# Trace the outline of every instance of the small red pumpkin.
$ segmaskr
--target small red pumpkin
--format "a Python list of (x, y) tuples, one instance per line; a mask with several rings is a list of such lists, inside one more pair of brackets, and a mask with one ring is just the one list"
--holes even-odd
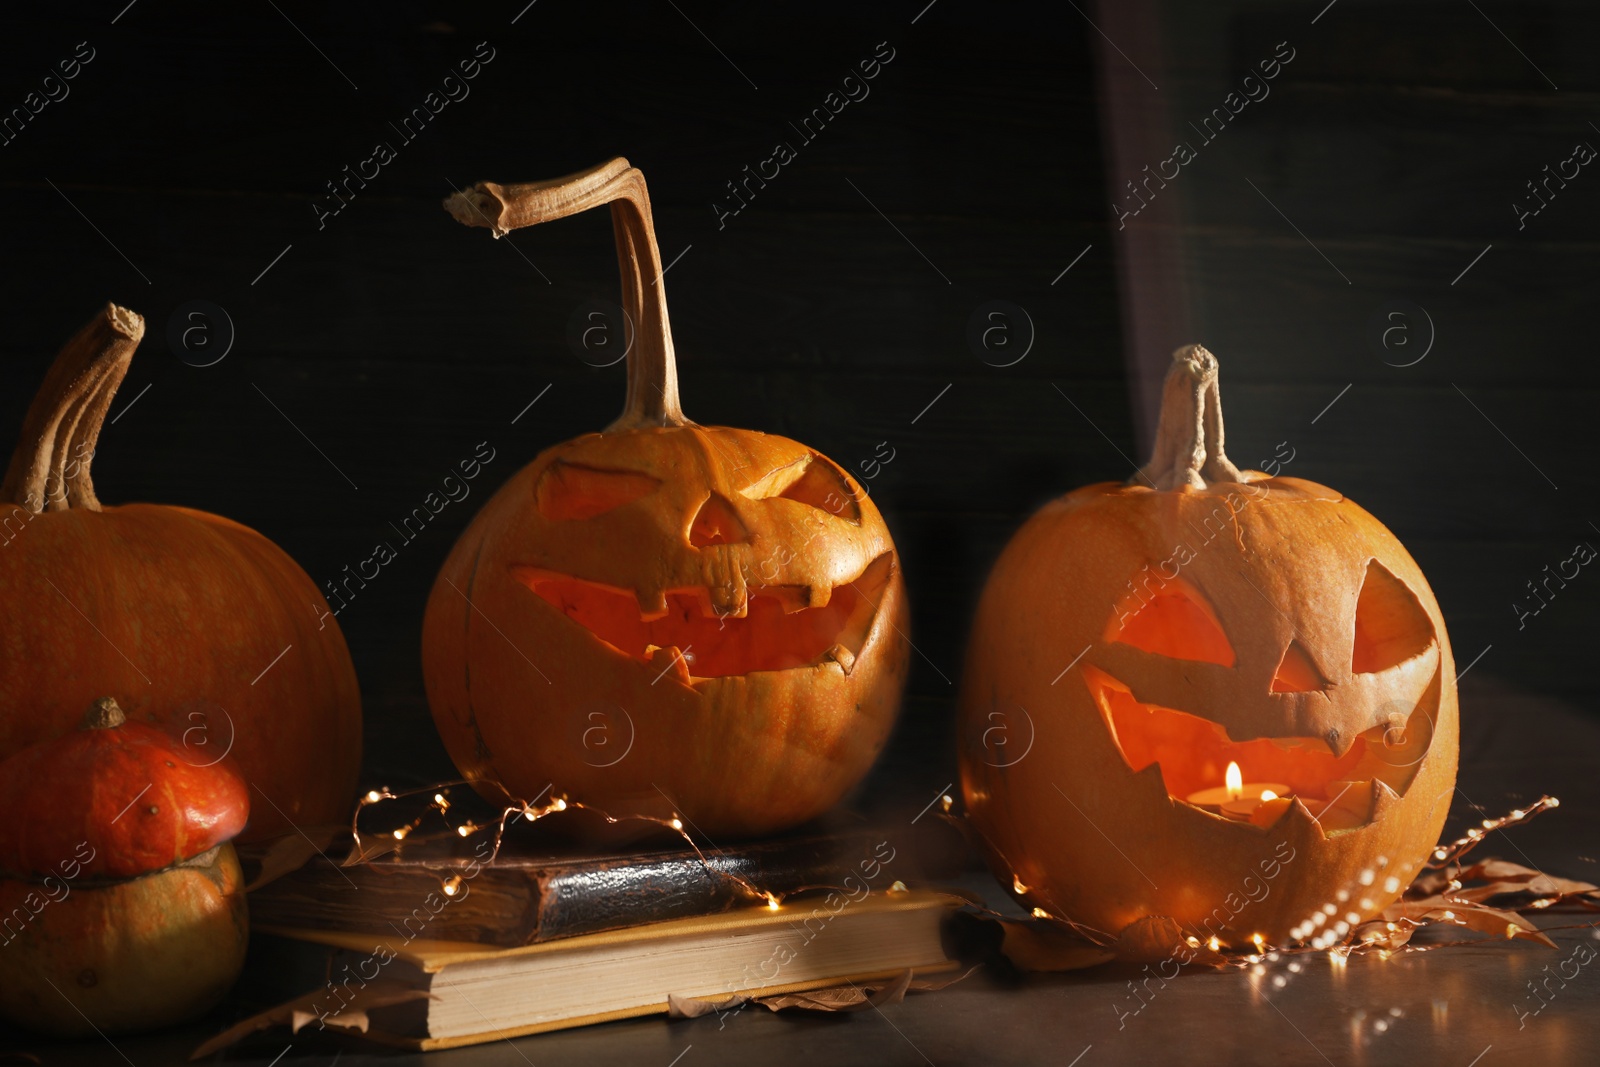
[(352, 805), (361, 752), (361, 718), (356, 676), (342, 635), (317, 587), (286, 553), (262, 535), (226, 518), (187, 508), (149, 504), (101, 505), (89, 474), (101, 426), (145, 329), (140, 315), (110, 304), (65, 344), (28, 412), (0, 493), (0, 718), (0, 758), (73, 729), (85, 704), (107, 691), (123, 694), (131, 718), (153, 720), (189, 742), (191, 761), (206, 762), (228, 752), (264, 798), (248, 836), (265, 839), (301, 826), (346, 820)]
[(811, 448), (774, 434), (694, 424), (681, 412), (660, 260), (643, 176), (621, 158), (581, 174), (528, 185), (480, 184), (446, 202), (458, 221), (505, 232), (610, 204), (631, 336), (626, 408), (609, 428), (549, 448), (507, 482), (483, 507), (453, 549), (430, 596), (424, 625), (423, 666), (433, 718), (463, 774), (531, 802), (551, 787), (616, 814), (680, 814), (693, 829), (712, 836), (766, 833), (802, 822), (833, 806), (866, 772), (892, 727), (908, 663), (907, 610), (900, 567), (888, 530), (873, 503), (841, 468)]
[(80, 731), (30, 747), (0, 763), (0, 871), (0, 1013), (18, 1025), (69, 1037), (157, 1028), (199, 1015), (222, 999), (242, 967), (248, 936), (247, 905), (238, 861), (230, 841), (244, 828), (250, 808), (247, 787), (226, 759), (200, 767), (182, 742), (146, 723), (128, 722), (115, 700), (101, 699), (91, 706)]

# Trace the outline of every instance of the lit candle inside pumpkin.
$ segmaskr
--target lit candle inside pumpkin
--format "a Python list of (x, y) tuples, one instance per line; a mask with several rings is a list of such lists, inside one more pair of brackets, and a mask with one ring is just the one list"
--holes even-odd
[(1287, 784), (1272, 782), (1244, 782), (1242, 773), (1237, 762), (1230, 762), (1225, 773), (1225, 784), (1221, 787), (1212, 787), (1195, 791), (1187, 797), (1188, 803), (1235, 818), (1248, 819), (1259, 805), (1288, 794), (1291, 790)]

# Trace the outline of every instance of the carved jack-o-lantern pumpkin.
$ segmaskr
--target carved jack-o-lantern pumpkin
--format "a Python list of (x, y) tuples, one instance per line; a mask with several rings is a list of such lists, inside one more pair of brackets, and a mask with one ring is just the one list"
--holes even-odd
[(677, 812), (704, 834), (767, 832), (803, 821), (832, 806), (866, 771), (892, 726), (907, 665), (906, 604), (895, 549), (878, 511), (853, 480), (827, 458), (792, 440), (747, 430), (699, 426), (682, 416), (657, 247), (643, 177), (622, 159), (552, 183), (506, 186), (484, 183), (446, 202), (460, 222), (506, 231), (611, 203), (630, 327), (627, 407), (611, 428), (549, 448), (503, 486), (463, 533), (434, 586), (424, 624), (424, 667), (430, 702), (441, 734), (463, 774), (531, 802), (550, 788), (617, 814)]
[[(1339, 493), (1300, 479), (1239, 471), (1225, 457), (1214, 357), (1196, 345), (1179, 351), (1167, 380), (1154, 459), (1130, 483), (1090, 485), (1049, 504), (1028, 522), (1002, 554), (984, 592), (970, 647), (962, 697), (964, 797), (996, 869), (1026, 903), (1113, 934), (1147, 915), (1171, 916), (1195, 935), (1241, 944), (1258, 934), (1272, 941), (1329, 939), (1392, 902), (1426, 859), (1450, 806), (1457, 760), (1458, 726), (1453, 660), (1439, 608), (1415, 562), (1386, 528)], [(1244, 782), (1228, 783), (1230, 764)]]

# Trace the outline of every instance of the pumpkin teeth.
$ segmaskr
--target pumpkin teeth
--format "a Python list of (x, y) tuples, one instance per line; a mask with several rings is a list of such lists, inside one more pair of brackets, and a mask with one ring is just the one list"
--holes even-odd
[[(552, 608), (614, 651), (643, 663), (654, 672), (672, 671), (682, 682), (815, 666), (832, 660), (849, 675), (873, 631), (879, 604), (896, 571), (892, 553), (884, 553), (867, 565), (860, 574), (836, 587), (781, 585), (746, 587), (740, 567), (718, 569), (725, 578), (739, 574), (737, 583), (660, 590), (651, 596), (534, 567), (513, 565), (510, 575)], [(671, 653), (680, 648), (684, 653), (675, 664)], [(742, 544), (716, 547), (742, 549)]]
[(750, 544), (742, 543), (709, 545), (701, 549), (703, 571), (711, 610), (720, 618), (743, 618), (747, 616), (749, 596), (746, 575), (750, 562)]
[(838, 663), (845, 674), (849, 675), (852, 671), (856, 658), (855, 654), (842, 644), (837, 644), (823, 654), (823, 661), (831, 660)]
[(1193, 714), (1139, 701), (1127, 686), (1097, 667), (1085, 666), (1084, 677), (1112, 737), (1129, 769), (1136, 773), (1158, 772), (1169, 797), (1178, 803), (1199, 790), (1221, 785), (1228, 762), (1238, 763), (1247, 781), (1289, 782), (1294, 804), (1277, 810), (1268, 823), (1280, 818), (1282, 811), (1302, 808), (1325, 834), (1357, 828), (1378, 820), (1400, 799), (1432, 744), (1432, 715), (1426, 696), (1403, 718), (1389, 717), (1362, 733), (1328, 737), (1273, 737), (1234, 742), (1220, 724)]
[(690, 654), (674, 646), (663, 647), (651, 645), (647, 649), (647, 659), (652, 669), (657, 670), (656, 680), (669, 676), (686, 686), (691, 685), (690, 664)]

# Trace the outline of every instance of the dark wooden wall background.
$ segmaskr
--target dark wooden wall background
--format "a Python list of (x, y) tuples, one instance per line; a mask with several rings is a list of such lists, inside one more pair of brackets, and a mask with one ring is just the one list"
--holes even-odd
[[(465, 503), (451, 506), (340, 615), (364, 688), (371, 776), (391, 783), (451, 776), (422, 700), (418, 650), (422, 609), (438, 566), (477, 505), (544, 446), (606, 424), (622, 406), (622, 366), (595, 370), (567, 347), (567, 321), (583, 301), (617, 298), (614, 256), (605, 212), (495, 240), (452, 222), (438, 204), (453, 183), (554, 177), (624, 153), (649, 176), (664, 257), (689, 249), (667, 275), (687, 413), (696, 419), (793, 435), (858, 471), (885, 440), (895, 456), (869, 484), (896, 535), (908, 573), (919, 650), (901, 730), (879, 772), (928, 797), (954, 777), (950, 717), (966, 620), (987, 566), (1017, 522), (1050, 494), (1119, 471), (1099, 436), (1048, 384), (1054, 381), (1127, 449), (1130, 439), (1085, 22), (1073, 12), (942, 3), (839, 4), (578, 3), (558, 0), (488, 4), (202, 5), (142, 1), (116, 21), (121, 0), (16, 17), (4, 37), (0, 98), (8, 108), (85, 39), (97, 58), (0, 153), (0, 227), (7, 259), (0, 422), (12, 434), (52, 352), (108, 298), (145, 313), (150, 325), (93, 468), (103, 500), (179, 502), (236, 517), (280, 542), (320, 584), (358, 560), (484, 439), (499, 451)], [(167, 350), (168, 318), (197, 298), (226, 308), (238, 338), (221, 364), (197, 370)], [(1023, 306), (1037, 329), (1028, 358), (1006, 369), (982, 362), (966, 340), (971, 314), (991, 299)], [(485, 39), (496, 58), (410, 145), (390, 129)], [(789, 130), (886, 40), (895, 57), (810, 145)], [(311, 202), (379, 140), (394, 142), (398, 157), (320, 232)], [(782, 138), (800, 155), (722, 230), (710, 204)], [(1089, 244), (1095, 247), (1056, 285), (1050, 283)]]
[[(1585, 570), (1567, 584), (1552, 581), (1548, 607), (1521, 620), (1512, 605), (1539, 608), (1526, 583), (1542, 583), (1584, 541), (1600, 547), (1600, 515), (1592, 504), (1600, 478), (1584, 436), (1600, 401), (1593, 318), (1600, 275), (1600, 174), (1591, 162), (1520, 228), (1513, 202), (1538, 207), (1525, 183), (1544, 179), (1582, 143), (1600, 149), (1600, 75), (1592, 59), (1600, 34), (1600, 8), (1577, 2), (1307, 0), (1201, 4), (1156, 2), (1102, 5), (1103, 27), (1127, 55), (1099, 46), (1108, 111), (1125, 147), (1150, 149), (1110, 163), (1108, 186), (1121, 209), (1140, 207), (1124, 185), (1189, 141), (1197, 155), (1118, 235), (1141, 263), (1129, 276), (1169, 335), (1135, 353), (1145, 366), (1162, 365), (1179, 333), (1202, 340), (1221, 358), (1230, 456), (1253, 467), (1286, 440), (1296, 457), (1287, 472), (1336, 486), (1380, 517), (1403, 540), (1428, 575), (1449, 623), (1459, 669), (1471, 668), (1593, 705), (1588, 656), (1600, 586)], [(1249, 103), (1209, 144), (1195, 129), (1282, 41), (1294, 52), (1261, 101)]]
[[(111, 1), (11, 16), (0, 49), (0, 108), (11, 109), (84, 40), (96, 58), (0, 152), (0, 229), (8, 270), (0, 348), (0, 424), (11, 434), (57, 345), (108, 298), (143, 312), (150, 327), (94, 466), (103, 499), (179, 502), (232, 516), (278, 540), (320, 584), (361, 559), (481, 440), (499, 451), (465, 503), (448, 507), (341, 615), (367, 701), (369, 774), (391, 783), (450, 775), (422, 701), (417, 646), (427, 590), (454, 537), (493, 488), (546, 445), (606, 424), (622, 403), (622, 367), (591, 368), (566, 345), (568, 318), (586, 300), (615, 298), (615, 270), (604, 212), (494, 241), (454, 224), (438, 205), (453, 183), (552, 177), (624, 153), (650, 176), (664, 256), (679, 258), (667, 276), (687, 411), (697, 420), (767, 429), (807, 441), (858, 472), (885, 441), (895, 456), (869, 484), (895, 533), (908, 573), (918, 650), (901, 729), (878, 772), (879, 791), (923, 802), (954, 777), (950, 714), (968, 618), (987, 567), (1015, 526), (1043, 500), (1080, 483), (1126, 476), (1144, 417), (1124, 365), (1157, 365), (1177, 343), (1199, 338), (1222, 356), (1232, 453), (1250, 466), (1290, 440), (1294, 473), (1335, 484), (1385, 519), (1424, 564), (1444, 605), (1462, 664), (1492, 643), (1480, 666), (1537, 689), (1586, 693), (1584, 636), (1600, 580), (1584, 575), (1520, 633), (1510, 607), (1525, 582), (1588, 537), (1594, 468), (1578, 432), (1598, 400), (1585, 296), (1594, 281), (1596, 176), (1586, 171), (1520, 234), (1509, 206), (1524, 182), (1595, 131), (1594, 16), (1580, 6), (1479, 4), (1561, 87), (1554, 91), (1470, 4), (1341, 3), (1310, 25), (1322, 3), (1084, 6), (1161, 88), (1131, 112), (1141, 122), (1196, 120), (1281, 39), (1297, 58), (1169, 190), (1173, 214), (1154, 235), (1183, 306), (1139, 309), (1162, 328), (1125, 333), (1112, 202), (1122, 160), (1103, 158), (1101, 122), (1123, 99), (1095, 88), (1121, 58), (1071, 5), (629, 3), (245, 5)], [(1363, 335), (1372, 312), (1399, 297), (1427, 308), (1439, 334), (1430, 356), (1412, 368), (1387, 367)], [(192, 299), (225, 307), (238, 333), (228, 358), (202, 370), (168, 351), (167, 322)], [(996, 299), (1025, 308), (1034, 336), (1026, 359), (1005, 368), (982, 360), (967, 338), (973, 314)], [(409, 145), (390, 129), (483, 41), (496, 51), (464, 101), (451, 104)], [(886, 40), (896, 56), (810, 145), (789, 130)], [(779, 139), (797, 142), (799, 157), (720, 230), (711, 204)], [(398, 157), (320, 231), (311, 202), (383, 139)], [(1269, 197), (1349, 277), (1350, 285), (1263, 200)], [(1530, 464), (1463, 399), (1456, 385), (1514, 440)], [(1495, 246), (1455, 287), (1448, 283), (1489, 242)], [(1119, 10), (1141, 17), (1123, 38)]]

